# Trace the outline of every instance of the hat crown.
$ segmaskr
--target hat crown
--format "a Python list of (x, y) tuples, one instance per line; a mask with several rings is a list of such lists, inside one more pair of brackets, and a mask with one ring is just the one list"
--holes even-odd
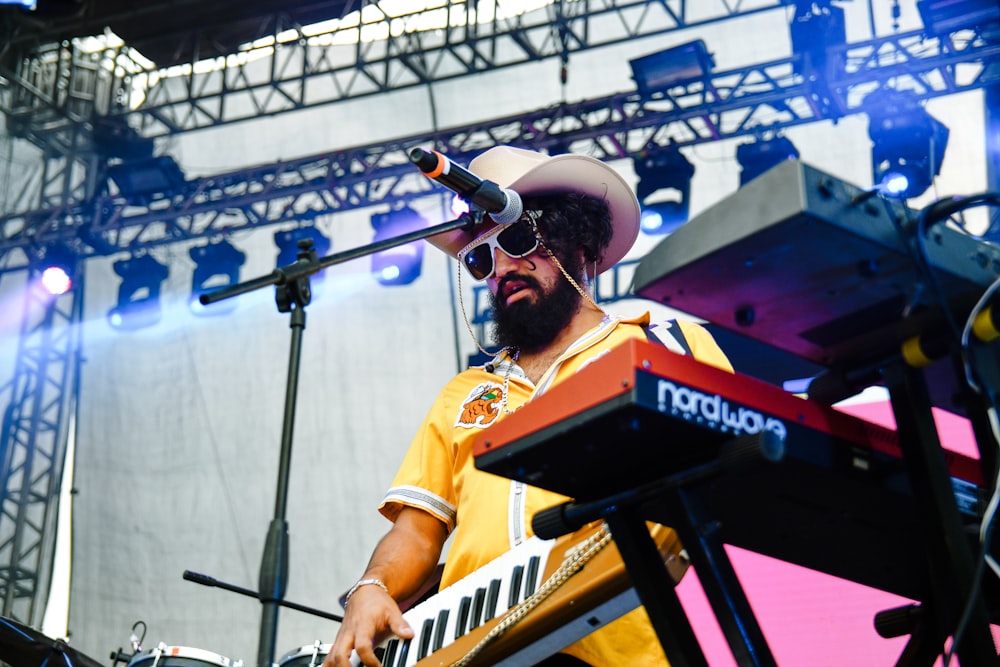
[(503, 188), (509, 188), (516, 181), (536, 167), (552, 159), (549, 155), (509, 146), (499, 146), (490, 149), (473, 159), (469, 165), (470, 172), (481, 178), (496, 183)]

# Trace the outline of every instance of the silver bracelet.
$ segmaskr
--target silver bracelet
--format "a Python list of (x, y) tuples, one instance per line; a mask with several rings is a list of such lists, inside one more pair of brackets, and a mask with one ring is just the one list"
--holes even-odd
[(352, 586), (345, 596), (345, 607), (352, 595), (361, 587), (367, 585), (376, 585), (388, 594), (390, 594), (385, 584), (380, 579), (374, 578), (360, 580)]

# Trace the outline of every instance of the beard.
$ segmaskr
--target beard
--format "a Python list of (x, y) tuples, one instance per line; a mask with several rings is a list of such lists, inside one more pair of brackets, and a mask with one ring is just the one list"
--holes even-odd
[[(531, 352), (543, 348), (552, 342), (569, 324), (581, 306), (581, 294), (562, 275), (556, 279), (555, 284), (549, 291), (544, 290), (536, 279), (530, 275), (504, 277), (504, 281), (517, 279), (536, 291), (537, 299), (523, 298), (509, 304), (491, 294), (494, 324), (493, 339), (497, 345)], [(503, 294), (503, 280), (498, 286), (498, 293)]]

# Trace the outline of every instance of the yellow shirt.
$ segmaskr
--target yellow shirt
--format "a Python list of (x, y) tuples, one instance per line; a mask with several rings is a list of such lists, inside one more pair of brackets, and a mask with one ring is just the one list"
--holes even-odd
[[(546, 372), (535, 386), (509, 358), (495, 359), (491, 372), (485, 367), (470, 368), (456, 376), (442, 390), (413, 441), (378, 511), (393, 521), (403, 506), (421, 508), (443, 521), (454, 532), (440, 586), (448, 586), (531, 537), (531, 518), (539, 511), (568, 500), (565, 496), (477, 470), (472, 452), (473, 442), (481, 431), (616, 346), (631, 339), (647, 339), (648, 314), (632, 320), (609, 318), (577, 340)], [(667, 664), (646, 613), (639, 608), (563, 650), (597, 667), (623, 665), (635, 667)], [(693, 356), (701, 361), (729, 370), (733, 369), (706, 329), (692, 323), (678, 322)]]

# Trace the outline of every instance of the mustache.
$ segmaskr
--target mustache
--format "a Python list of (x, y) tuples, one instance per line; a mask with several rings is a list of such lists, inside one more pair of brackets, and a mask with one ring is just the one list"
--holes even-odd
[(512, 274), (506, 276), (497, 283), (497, 293), (499, 294), (504, 292), (505, 286), (511, 282), (519, 282), (524, 284), (529, 287), (537, 289), (541, 287), (537, 279), (530, 275), (524, 274)]

